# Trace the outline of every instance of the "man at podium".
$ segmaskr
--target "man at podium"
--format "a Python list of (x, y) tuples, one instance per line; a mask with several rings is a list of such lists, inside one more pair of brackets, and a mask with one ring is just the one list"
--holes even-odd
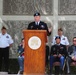
[[(39, 12), (36, 12), (34, 15), (34, 20), (36, 21), (29, 23), (31, 24), (29, 24), (27, 29), (32, 30), (47, 30), (47, 34), (48, 36), (51, 35), (52, 28), (48, 28), (46, 23), (45, 23), (40, 20), (41, 16)], [(46, 45), (46, 64), (48, 64), (48, 59), (49, 51), (49, 47), (50, 46)]]
[(52, 28), (48, 28), (46, 23), (45, 23), (41, 21), (40, 20), (40, 16), (41, 16), (39, 12), (36, 12), (34, 15), (34, 20), (36, 21), (29, 23), (31, 24), (29, 24), (27, 29), (34, 30), (47, 30), (47, 35), (50, 35), (51, 33)]

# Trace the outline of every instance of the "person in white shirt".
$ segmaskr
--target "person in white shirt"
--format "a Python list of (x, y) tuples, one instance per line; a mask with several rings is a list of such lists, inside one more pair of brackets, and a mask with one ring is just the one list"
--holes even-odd
[[(61, 42), (60, 43), (67, 46), (69, 45), (69, 42), (66, 36), (63, 35), (63, 32), (62, 28), (59, 28), (58, 31), (58, 35), (56, 35), (61, 37)], [(52, 45), (55, 45), (56, 44), (55, 37), (57, 36), (55, 36), (52, 41)]]
[(12, 46), (13, 42), (12, 38), (11, 37), (7, 32), (7, 29), (3, 26), (1, 30), (0, 37), (0, 70), (1, 72), (2, 64), (2, 60), (4, 63), (4, 68), (6, 69), (3, 71), (8, 73), (9, 60), (9, 48)]

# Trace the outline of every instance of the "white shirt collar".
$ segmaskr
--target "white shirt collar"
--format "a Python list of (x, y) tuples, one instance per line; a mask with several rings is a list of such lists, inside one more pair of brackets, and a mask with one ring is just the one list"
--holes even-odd
[[(7, 35), (7, 33), (3, 34), (6, 35)], [(1, 35), (3, 35), (2, 32)]]
[(34, 22), (37, 24), (38, 23), (39, 26), (40, 21), (37, 22)]
[(61, 45), (59, 44), (61, 43), (57, 44), (55, 45)]

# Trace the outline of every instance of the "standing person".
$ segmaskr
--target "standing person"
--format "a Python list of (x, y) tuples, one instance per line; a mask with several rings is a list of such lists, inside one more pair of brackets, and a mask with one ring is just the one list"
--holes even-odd
[[(41, 20), (41, 16), (39, 12), (36, 12), (34, 15), (34, 22), (32, 22), (29, 24), (27, 29), (32, 30), (46, 30), (47, 32), (48, 37), (50, 34), (51, 36), (52, 28), (48, 28), (46, 23), (42, 21)], [(49, 51), (49, 47), (50, 46), (46, 45), (46, 64), (48, 64), (48, 59)], [(45, 37), (44, 36), (44, 38), (45, 38)]]
[(18, 56), (19, 54), (18, 58), (19, 68), (20, 68), (18, 74), (23, 74), (24, 68), (24, 37), (21, 41), (20, 45), (18, 47)]
[(56, 44), (51, 47), (50, 60), (50, 73), (52, 73), (53, 63), (57, 61), (61, 62), (60, 63), (60, 71), (63, 72), (63, 69), (65, 58), (67, 54), (66, 46), (61, 44), (60, 42), (61, 40), (59, 39), (62, 39), (58, 36), (54, 39), (56, 40)]
[(67, 71), (68, 75), (70, 72), (70, 65), (72, 62), (76, 62), (76, 37), (74, 37), (73, 39), (73, 43), (70, 47), (69, 45), (68, 52), (68, 66), (67, 64), (68, 70), (67, 69), (68, 73)]
[(5, 72), (8, 73), (9, 60), (9, 50), (13, 43), (13, 41), (11, 37), (7, 32), (7, 29), (3, 26), (1, 30), (0, 37), (0, 72), (1, 70), (2, 64), (2, 60), (4, 62)]
[[(60, 36), (61, 40), (61, 44), (68, 46), (69, 44), (69, 42), (66, 36), (63, 35), (63, 31), (62, 28), (59, 28), (58, 31), (58, 35), (57, 36)], [(52, 44), (52, 45), (56, 44), (56, 40), (55, 39), (56, 35), (53, 39)]]
[(31, 24), (29, 24), (27, 29), (34, 30), (47, 30), (47, 35), (50, 35), (51, 33), (52, 28), (48, 28), (46, 23), (45, 23), (40, 20), (41, 16), (39, 12), (36, 12), (34, 15), (34, 20), (36, 21), (29, 23)]

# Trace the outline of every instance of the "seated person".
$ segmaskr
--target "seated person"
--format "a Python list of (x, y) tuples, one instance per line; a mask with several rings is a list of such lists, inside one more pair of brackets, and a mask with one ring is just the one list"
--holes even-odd
[(18, 47), (18, 53), (19, 57), (18, 55), (18, 61), (20, 69), (19, 71), (21, 75), (22, 74), (24, 70), (24, 37), (21, 41), (21, 43)]
[(68, 70), (68, 73), (70, 73), (70, 66), (71, 62), (76, 62), (76, 37), (74, 37), (73, 40), (73, 45), (69, 46), (68, 51), (68, 66), (67, 64), (68, 68), (67, 66)]
[(63, 69), (65, 58), (67, 54), (66, 46), (61, 44), (60, 41), (60, 37), (58, 36), (56, 36), (55, 41), (56, 39), (56, 44), (51, 47), (50, 60), (50, 73), (52, 74), (53, 63), (57, 61), (60, 62), (60, 70), (62, 74), (63, 70)]

